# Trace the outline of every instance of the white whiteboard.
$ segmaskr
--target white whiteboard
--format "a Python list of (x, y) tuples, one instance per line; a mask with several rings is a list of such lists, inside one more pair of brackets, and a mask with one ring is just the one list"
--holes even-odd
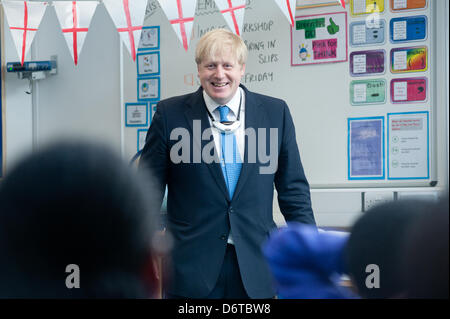
[[(263, 1), (248, 0), (242, 31), (242, 37), (250, 49), (246, 69), (242, 82), (249, 90), (284, 99), (289, 106), (296, 128), (297, 140), (305, 172), (312, 188), (389, 187), (429, 186), (431, 181), (437, 180), (435, 148), (436, 128), (436, 121), (446, 121), (435, 117), (434, 65), (434, 23), (428, 22), (427, 39), (419, 43), (403, 44), (405, 46), (424, 45), (428, 47), (428, 70), (421, 73), (396, 75), (390, 72), (387, 60), (384, 75), (364, 79), (385, 78), (388, 90), (391, 79), (402, 77), (428, 77), (428, 98), (424, 103), (404, 104), (391, 104), (389, 94), (386, 103), (361, 106), (350, 105), (350, 82), (357, 79), (351, 77), (349, 70), (349, 61), (334, 63), (295, 66), (291, 66), (291, 39), (290, 26), (288, 21), (273, 1)], [(430, 116), (429, 130), (430, 142), (429, 148), (430, 170), (429, 178), (417, 180), (348, 180), (348, 118), (383, 116), (386, 130), (388, 113), (418, 111), (428, 111)], [(227, 27), (224, 19), (214, 5), (213, 1), (197, 0), (197, 11), (189, 50), (186, 53), (156, 0), (150, 0), (145, 25), (152, 26), (160, 26), (160, 45), (161, 95), (162, 99), (195, 91), (199, 85), (194, 57), (195, 46), (200, 36), (212, 28)], [(137, 82), (136, 66), (127, 52), (123, 49), (123, 103), (136, 102)], [(337, 12), (347, 12), (348, 24), (358, 21), (364, 21), (365, 16), (351, 17), (348, 4), (346, 10), (337, 6), (297, 10), (296, 16), (319, 14)], [(389, 0), (385, 0), (385, 11), (379, 15), (388, 25), (391, 18), (403, 16), (426, 15), (430, 22), (434, 11), (432, 0), (424, 10), (400, 13), (392, 13), (389, 8)], [(137, 129), (127, 127), (124, 134), (125, 155), (130, 159), (137, 151)], [(348, 56), (352, 51), (383, 49), (388, 61), (390, 49), (403, 45), (389, 43), (389, 31), (387, 27), (386, 40), (384, 44), (371, 47), (352, 47), (348, 42)], [(386, 141), (383, 146), (387, 155)], [(384, 169), (387, 169), (385, 160)]]

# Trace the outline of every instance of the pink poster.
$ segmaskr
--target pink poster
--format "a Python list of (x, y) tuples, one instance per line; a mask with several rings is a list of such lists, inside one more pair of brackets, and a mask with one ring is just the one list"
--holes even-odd
[(426, 101), (427, 97), (427, 82), (426, 78), (402, 78), (400, 79), (393, 79), (391, 82), (391, 99), (393, 103), (400, 103), (417, 102)]

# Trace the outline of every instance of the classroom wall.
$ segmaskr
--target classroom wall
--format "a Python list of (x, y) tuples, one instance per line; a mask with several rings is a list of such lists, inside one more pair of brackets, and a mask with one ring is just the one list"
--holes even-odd
[[(120, 44), (119, 37), (104, 7), (100, 5), (95, 14), (79, 60), (79, 65), (75, 67), (62, 35), (53, 9), (47, 10), (27, 60), (49, 60), (52, 55), (57, 55), (58, 67), (58, 74), (37, 82), (33, 87), (33, 96), (24, 92), (29, 90), (29, 81), (16, 78), (16, 74), (5, 74), (6, 108), (6, 171), (24, 154), (63, 136), (70, 137), (83, 137), (103, 141), (122, 153), (127, 161), (135, 153), (136, 143), (136, 132), (124, 128), (123, 108), (124, 102), (132, 102), (128, 92), (136, 92), (135, 67), (126, 49)], [(438, 107), (436, 117), (441, 119), (436, 122), (437, 134), (435, 142), (437, 161), (436, 170), (441, 184), (439, 188), (418, 187), (374, 188), (337, 188), (320, 186), (312, 189), (312, 202), (318, 224), (322, 226), (347, 227), (362, 213), (366, 194), (378, 195), (382, 201), (386, 194), (398, 197), (410, 196), (432, 198), (440, 191), (448, 187), (448, 121), (442, 119), (448, 119), (448, 72), (438, 71), (435, 80), (437, 92), (447, 92), (438, 95), (436, 102)], [(448, 70), (448, 1), (443, 1), (441, 9), (436, 9), (436, 24), (440, 26), (447, 24), (447, 28), (436, 28), (436, 37), (442, 40), (435, 49), (437, 59), (446, 66), (438, 69)], [(9, 62), (18, 60), (10, 33), (5, 31), (5, 58)], [(164, 34), (168, 47), (181, 46), (174, 33)], [(304, 139), (310, 134), (298, 126), (297, 133), (300, 145), (311, 142)], [(162, 92), (169, 92), (173, 79), (162, 79)], [(281, 225), (284, 221), (274, 200), (275, 220)], [(178, 71), (183, 74), (191, 72), (191, 66), (187, 66), (183, 69), (174, 68), (171, 72), (174, 76)], [(304, 160), (307, 172), (313, 169), (311, 160)], [(276, 19), (284, 19), (281, 13), (275, 15)], [(185, 87), (186, 92), (193, 91), (194, 87)], [(166, 20), (164, 28), (171, 27)], [(283, 96), (283, 88), (279, 87), (280, 93)]]
[[(50, 60), (52, 55), (57, 55), (57, 74), (36, 82), (32, 88), (33, 94), (26, 93), (29, 89), (29, 81), (25, 79), (18, 79), (17, 74), (6, 73), (6, 163), (7, 169), (24, 154), (62, 137), (75, 138), (83, 138), (102, 141), (120, 152), (121, 138), (121, 118), (119, 62), (120, 45), (119, 38), (112, 21), (103, 6), (99, 6), (94, 16), (79, 59), (78, 66), (75, 66), (59, 26), (55, 12), (52, 7), (47, 9), (28, 56), (25, 60)], [(10, 62), (19, 61), (10, 33), (5, 31), (6, 60)]]

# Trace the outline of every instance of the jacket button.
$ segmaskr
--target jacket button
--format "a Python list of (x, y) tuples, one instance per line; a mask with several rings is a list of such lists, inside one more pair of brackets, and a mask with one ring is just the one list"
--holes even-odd
[(229, 213), (234, 213), (234, 211), (232, 207), (229, 208)]
[(222, 240), (226, 240), (227, 239), (226, 235), (223, 235), (219, 238)]

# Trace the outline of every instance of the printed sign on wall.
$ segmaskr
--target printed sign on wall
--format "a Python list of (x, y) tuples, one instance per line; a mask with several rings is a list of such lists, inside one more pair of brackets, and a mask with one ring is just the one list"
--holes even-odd
[(390, 0), (390, 6), (392, 11), (394, 12), (406, 10), (413, 10), (422, 9), (426, 8), (427, 4), (427, 0)]
[(384, 11), (384, 0), (351, 0), (350, 11), (352, 16), (358, 16), (362, 15), (375, 13), (379, 13)]
[(377, 104), (381, 104), (385, 103), (386, 99), (386, 81), (383, 79), (376, 79), (374, 80), (370, 80), (352, 81), (350, 87), (350, 93), (351, 101), (352, 105)]
[(368, 75), (383, 74), (385, 71), (385, 50), (373, 50), (371, 51), (355, 51), (350, 54), (350, 74), (353, 76), (361, 76)]
[(151, 52), (139, 53), (137, 55), (137, 72), (138, 76), (149, 75), (159, 75), (160, 73), (160, 56), (159, 51), (155, 52)]
[(125, 106), (125, 122), (127, 127), (146, 126), (148, 125), (148, 104), (146, 103), (126, 103)]
[(139, 45), (138, 51), (151, 50), (158, 50), (160, 46), (160, 27), (158, 26), (144, 26), (142, 29), (140, 42)]
[(426, 78), (402, 78), (400, 79), (395, 79), (391, 80), (390, 90), (391, 92), (391, 101), (394, 103), (422, 102), (427, 100), (427, 82)]
[(385, 179), (384, 166), (384, 117), (371, 117), (367, 118), (348, 118), (348, 180), (374, 179)]
[(305, 16), (296, 17), (295, 21), (295, 25), (291, 30), (291, 65), (295, 66), (302, 65), (321, 63), (342, 62), (347, 61), (347, 12), (335, 13)]
[(391, 49), (391, 73), (422, 72), (427, 70), (427, 47), (415, 47), (397, 48)]
[(388, 113), (388, 179), (429, 179), (429, 112), (407, 112), (405, 113)]
[(352, 46), (360, 46), (377, 45), (385, 43), (385, 32), (386, 34), (385, 21), (380, 19), (377, 24), (372, 25), (368, 25), (365, 21), (360, 21), (354, 22), (350, 24), (350, 42)]
[(390, 41), (393, 43), (399, 43), (409, 41), (424, 41), (427, 37), (427, 20), (426, 16), (415, 16), (411, 17), (406, 17), (394, 18), (390, 20)]
[(138, 100), (142, 100), (151, 101), (159, 100), (160, 96), (160, 78), (158, 77), (151, 77), (149, 78), (139, 78), (137, 79), (138, 85), (137, 84), (138, 92)]

